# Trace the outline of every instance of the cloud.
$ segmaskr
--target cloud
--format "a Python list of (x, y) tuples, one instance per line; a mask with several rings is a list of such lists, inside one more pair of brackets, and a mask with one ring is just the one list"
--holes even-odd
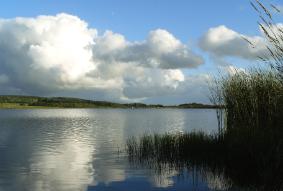
[(213, 80), (212, 76), (207, 74), (201, 73), (202, 74), (187, 75), (185, 76), (184, 81), (180, 82), (179, 83), (178, 87), (173, 91), (168, 91), (171, 93), (165, 93), (162, 95), (157, 96), (159, 97), (151, 97), (146, 100), (147, 103), (153, 103), (170, 104), (174, 105), (182, 103), (194, 102), (198, 102), (209, 103), (209, 94), (210, 96), (209, 87), (209, 82)]
[[(95, 28), (90, 28), (87, 23), (76, 16), (62, 13), (54, 16), (40, 16), (33, 18), (0, 19), (0, 89), (4, 91), (21, 92), (21, 94), (44, 95), (58, 95), (62, 93), (69, 95), (68, 93), (80, 92), (78, 96), (82, 95), (86, 95), (100, 99), (110, 98), (112, 100), (125, 100), (129, 101), (137, 99), (145, 99), (162, 95), (171, 95), (179, 92), (186, 80), (182, 69), (196, 68), (205, 62), (202, 57), (192, 52), (188, 47), (166, 30), (160, 29), (150, 31), (147, 37), (144, 41), (132, 42), (128, 41), (122, 34), (115, 33), (111, 31), (107, 31), (100, 35)], [(9, 93), (7, 92), (0, 92), (3, 94)]]
[(221, 66), (220, 69), (227, 74), (231, 76), (232, 75), (234, 75), (238, 73), (246, 73), (246, 70), (243, 68), (239, 68), (231, 65), (229, 66)]
[(114, 33), (110, 31), (106, 31), (104, 35), (96, 39), (96, 44), (94, 47), (94, 52), (95, 57), (104, 61), (111, 62), (109, 61), (129, 63), (151, 68), (173, 69), (182, 68), (194, 68), (203, 64), (204, 62), (203, 58), (189, 50), (187, 46), (183, 44), (170, 33), (167, 31), (162, 29), (158, 29), (150, 32), (146, 40), (142, 42), (127, 42), (123, 35)]
[(142, 69), (142, 70), (134, 72), (134, 74), (132, 75), (128, 75), (125, 80), (125, 86), (123, 92), (126, 97), (131, 98), (139, 98), (154, 97), (158, 97), (164, 95), (171, 95), (177, 93), (178, 93), (178, 89), (180, 85), (184, 82), (185, 78), (184, 75), (181, 70), (160, 70), (156, 69), (152, 70), (148, 69)]
[(9, 82), (9, 80), (8, 76), (4, 74), (0, 74), (0, 84), (5, 84)]
[(94, 43), (92, 38), (96, 35), (94, 30), (89, 30), (86, 23), (82, 21), (77, 17), (65, 14), (60, 14), (56, 16), (40, 16), (36, 18), (19, 18), (8, 20), (0, 20), (0, 69), (9, 77), (12, 84), (25, 91), (33, 93), (38, 91), (47, 92), (63, 88), (74, 83), (84, 77), (86, 73), (90, 72), (95, 69), (96, 64), (92, 60), (92, 51), (89, 47)]
[[(241, 34), (230, 29), (223, 25), (217, 27), (209, 29), (201, 38), (199, 42), (200, 48), (208, 52), (214, 56), (219, 57), (236, 57), (244, 59), (253, 60), (258, 60), (258, 56), (266, 53), (266, 50), (264, 38), (260, 36), (249, 36)], [(252, 42), (253, 46), (243, 39), (244, 38)]]

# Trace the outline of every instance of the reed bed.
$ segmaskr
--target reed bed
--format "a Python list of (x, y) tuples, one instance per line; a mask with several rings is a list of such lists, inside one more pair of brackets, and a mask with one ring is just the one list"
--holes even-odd
[(224, 110), (217, 110), (218, 119), (223, 120), (218, 124), (224, 124), (216, 134), (208, 134), (201, 132), (193, 132), (170, 134), (156, 135), (145, 135), (141, 137), (128, 139), (126, 147), (131, 162), (155, 168), (159, 171), (168, 170), (168, 168), (179, 169), (185, 168), (190, 169), (196, 168), (203, 172), (211, 172), (217, 176), (222, 176), (227, 178), (231, 184), (231, 186), (237, 190), (283, 190), (283, 100), (283, 85), (275, 72), (271, 71), (254, 69), (249, 72), (238, 72), (233, 75), (222, 78), (216, 82), (217, 88), (214, 92), (213, 98), (216, 100), (218, 105), (225, 105)]
[[(194, 166), (207, 172), (212, 172), (217, 176), (225, 176), (231, 183), (231, 190), (266, 190), (270, 191), (283, 190), (283, 58), (283, 33), (282, 26), (276, 25), (273, 19), (272, 12), (263, 4), (259, 0), (251, 1), (252, 7), (259, 13), (261, 22), (259, 22), (259, 26), (265, 35), (267, 43), (267, 51), (258, 57), (271, 65), (270, 69), (252, 69), (248, 71), (236, 71), (234, 74), (225, 76), (215, 80), (215, 83), (211, 90), (211, 100), (213, 104), (223, 106), (225, 109), (217, 109), (217, 114), (219, 130), (217, 134), (207, 134), (200, 132), (190, 132), (182, 134), (146, 135), (139, 138), (132, 138), (127, 140), (126, 147), (131, 162), (143, 164), (151, 164), (159, 166), (163, 164), (166, 166), (181, 168), (189, 168)], [(280, 12), (274, 5), (270, 5), (275, 11)], [(245, 39), (249, 44), (254, 45), (249, 39)]]
[(283, 121), (282, 122), (283, 112), (283, 84), (275, 72), (263, 70), (255, 69), (248, 72), (237, 72), (236, 74), (226, 77), (224, 77), (217, 81), (217, 84), (220, 88), (218, 98), (225, 107), (227, 123), (226, 128), (228, 130), (234, 128), (258, 128), (262, 129), (267, 128), (277, 128), (282, 127)]
[(223, 177), (230, 182), (232, 188), (239, 190), (264, 190), (274, 191), (283, 189), (283, 135), (282, 131), (275, 131), (270, 129), (258, 130), (248, 128), (244, 129), (233, 129), (226, 131), (222, 137), (216, 134), (210, 135), (200, 132), (196, 132), (180, 134), (146, 135), (139, 138), (133, 138), (129, 139), (126, 145), (126, 149), (128, 154), (130, 163), (134, 165), (155, 169), (157, 173), (165, 173), (171, 170), (177, 170), (181, 172), (186, 169), (190, 172), (197, 170), (201, 174), (211, 173), (217, 177)]
[(181, 161), (189, 157), (191, 158), (196, 157), (196, 159), (203, 156), (207, 156), (211, 153), (220, 152), (214, 149), (220, 150), (221, 141), (217, 135), (210, 135), (200, 132), (182, 133), (172, 134), (167, 134), (161, 135), (157, 134), (151, 135), (144, 135), (138, 139), (134, 137), (128, 139), (126, 145), (126, 149), (131, 159), (139, 159), (145, 161), (149, 161), (152, 159), (156, 162), (166, 162), (170, 161), (172, 162)]

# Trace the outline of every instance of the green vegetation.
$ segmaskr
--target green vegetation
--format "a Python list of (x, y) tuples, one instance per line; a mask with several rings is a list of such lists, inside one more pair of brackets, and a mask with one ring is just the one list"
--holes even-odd
[(16, 103), (0, 103), (0, 108), (5, 109), (39, 109), (49, 108), (51, 107), (41, 106), (31, 106), (26, 104)]
[[(215, 80), (215, 85), (212, 89), (211, 100), (213, 104), (225, 106), (226, 127), (226, 131), (233, 129), (247, 129), (245, 128), (260, 130), (282, 128), (283, 120), (283, 33), (282, 26), (277, 24), (272, 15), (273, 12), (280, 12), (280, 10), (271, 4), (270, 6), (273, 10), (269, 10), (260, 0), (251, 1), (251, 5), (259, 15), (260, 20), (258, 23), (265, 37), (266, 43), (266, 51), (257, 57), (270, 65), (270, 69), (255, 69), (243, 72), (239, 71), (232, 75)], [(223, 121), (223, 112), (218, 111), (217, 116), (220, 121)], [(256, 48), (256, 45), (247, 38), (243, 37), (249, 44)], [(222, 135), (224, 126), (220, 125), (219, 133)]]
[(277, 76), (275, 72), (263, 70), (253, 70), (249, 72), (237, 72), (236, 74), (222, 78), (216, 81), (217, 91), (214, 91), (213, 100), (221, 104), (225, 105), (225, 113), (227, 125), (226, 126), (227, 130), (234, 128), (258, 128), (262, 129), (269, 128), (279, 128), (283, 123), (283, 84)]
[(224, 176), (233, 188), (256, 190), (283, 190), (283, 184), (283, 98), (283, 84), (273, 71), (253, 70), (249, 72), (239, 72), (231, 76), (224, 77), (217, 81), (212, 97), (220, 105), (224, 105), (224, 108), (218, 108), (220, 124), (224, 124), (217, 134), (206, 134), (202, 132), (195, 132), (180, 134), (150, 135), (145, 135), (139, 138), (129, 138), (126, 144), (126, 150), (129, 156), (131, 162), (149, 166), (161, 170), (168, 170), (166, 167), (178, 169), (195, 167), (204, 172), (212, 172), (217, 176)]
[(40, 98), (38, 101), (31, 104), (29, 105), (34, 106), (44, 106), (49, 107), (68, 108), (99, 108), (104, 107), (117, 108), (121, 108), (125, 107), (121, 104), (108, 102), (98, 101), (94, 101), (81, 99), (73, 98), (55, 97), (53, 98)]
[(128, 139), (126, 146), (126, 150), (128, 154), (130, 162), (135, 166), (140, 165), (155, 169), (159, 173), (165, 173), (169, 170), (177, 170), (182, 171), (183, 169), (196, 170), (200, 173), (211, 173), (216, 177), (224, 177), (223, 182), (229, 182), (228, 188), (236, 190), (263, 190), (274, 191), (283, 189), (283, 147), (282, 143), (283, 133), (281, 129), (273, 130), (269, 129), (261, 130), (253, 130), (248, 128), (246, 129), (230, 130), (225, 132), (224, 136), (213, 135), (209, 135), (199, 132), (180, 134), (150, 135), (145, 135), (139, 139), (135, 138)]
[(59, 97), (53, 97), (49, 98), (45, 97), (25, 96), (0, 96), (0, 108), (98, 108), (102, 107), (121, 108), (125, 108), (126, 106), (122, 104), (108, 102), (87, 100), (75, 98)]
[(222, 108), (222, 106), (218, 105), (201, 104), (199, 103), (189, 103), (187, 104), (181, 104), (177, 106), (180, 108), (189, 108), (193, 109), (195, 108), (197, 109), (201, 108), (212, 109)]
[(4, 96), (0, 96), (0, 108), (21, 109), (21, 108), (26, 109), (31, 108), (184, 108), (182, 109), (189, 108), (216, 108), (217, 106), (201, 104), (194, 103), (190, 104), (184, 104), (177, 106), (166, 106), (158, 104), (159, 105), (149, 105), (141, 103), (128, 103), (124, 104), (102, 101), (96, 101), (80, 99), (76, 98), (60, 97), (54, 97), (46, 98), (48, 97), (25, 96), (18, 96), (12, 95), (6, 96), (2, 95)]
[[(214, 105), (224, 106), (217, 109), (217, 117), (219, 121), (219, 134), (209, 135), (201, 132), (197, 133), (196, 132), (181, 134), (145, 135), (139, 138), (132, 138), (127, 141), (126, 148), (130, 162), (155, 168), (160, 172), (170, 169), (178, 170), (187, 169), (198, 169), (198, 171), (203, 173), (210, 172), (216, 177), (224, 177), (223, 183), (228, 181), (227, 190), (252, 190), (275, 191), (283, 190), (283, 30), (279, 26), (274, 24), (271, 13), (260, 1), (256, 0), (252, 5), (260, 15), (261, 21), (264, 24), (259, 24), (266, 37), (267, 43), (267, 55), (260, 55), (260, 59), (270, 64), (270, 69), (255, 69), (243, 72), (239, 71), (232, 75), (225, 76), (215, 80), (215, 85), (211, 90), (211, 100)], [(279, 11), (275, 6), (271, 5), (275, 9)], [(244, 39), (252, 44), (248, 39)]]
[(157, 134), (153, 135), (144, 135), (138, 139), (134, 137), (127, 140), (126, 147), (127, 152), (132, 160), (138, 159), (138, 161), (150, 161), (158, 164), (170, 162), (172, 164), (177, 164), (181, 162), (185, 162), (187, 158), (191, 157), (191, 158), (195, 157), (197, 158), (207, 156), (210, 154), (219, 153), (213, 149), (219, 149), (222, 142), (216, 135), (208, 135), (204, 133), (200, 132), (191, 132), (193, 133), (177, 134), (169, 134), (161, 135)]
[(31, 96), (8, 96), (2, 95), (4, 96), (0, 96), (0, 103), (11, 103), (26, 104), (28, 104), (26, 105), (31, 104), (38, 101), (40, 99), (39, 97)]

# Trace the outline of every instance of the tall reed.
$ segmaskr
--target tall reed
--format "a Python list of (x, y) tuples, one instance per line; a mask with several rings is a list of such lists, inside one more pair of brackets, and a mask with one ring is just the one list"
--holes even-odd
[(283, 85), (280, 81), (275, 72), (271, 71), (258, 70), (252, 70), (249, 72), (237, 72), (236, 74), (225, 77), (218, 81), (218, 85), (221, 87), (221, 91), (218, 95), (222, 99), (221, 101), (225, 104), (227, 123), (227, 130), (234, 128), (261, 128), (278, 127), (282, 125), (282, 120), (283, 114), (282, 110), (283, 104)]
[[(273, 68), (276, 73), (283, 84), (283, 28), (281, 24), (278, 24), (282, 22), (280, 21), (276, 21), (274, 15), (276, 12), (280, 14), (282, 13), (282, 10), (278, 7), (272, 4), (267, 5), (261, 1), (259, 0), (252, 0), (250, 2), (255, 11), (259, 14), (259, 19), (258, 24), (261, 31), (264, 34), (265, 40), (266, 51), (261, 54), (263, 55), (258, 55), (258, 56), (261, 60), (270, 64), (271, 68)], [(256, 43), (253, 42), (245, 37), (243, 37), (245, 40), (255, 48), (257, 48)]]

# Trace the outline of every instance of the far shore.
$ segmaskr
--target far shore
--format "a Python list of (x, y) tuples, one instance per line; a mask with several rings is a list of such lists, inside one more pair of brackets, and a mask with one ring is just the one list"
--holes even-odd
[(216, 109), (216, 107), (186, 107), (172, 106), (154, 107), (118, 107), (102, 106), (84, 107), (68, 107), (42, 106), (37, 106), (23, 105), (16, 103), (0, 103), (0, 110), (3, 109)]
[(111, 109), (115, 108), (119, 109), (214, 109), (221, 108), (221, 106), (213, 105), (198, 103), (188, 103), (176, 105), (147, 104), (141, 103), (118, 103), (103, 101), (97, 101), (81, 99), (77, 98), (61, 97), (46, 97), (28, 96), (6, 95), (2, 95), (0, 98), (0, 109), (51, 109), (74, 108), (83, 108), (88, 109), (86, 108), (92, 109), (107, 108)]

